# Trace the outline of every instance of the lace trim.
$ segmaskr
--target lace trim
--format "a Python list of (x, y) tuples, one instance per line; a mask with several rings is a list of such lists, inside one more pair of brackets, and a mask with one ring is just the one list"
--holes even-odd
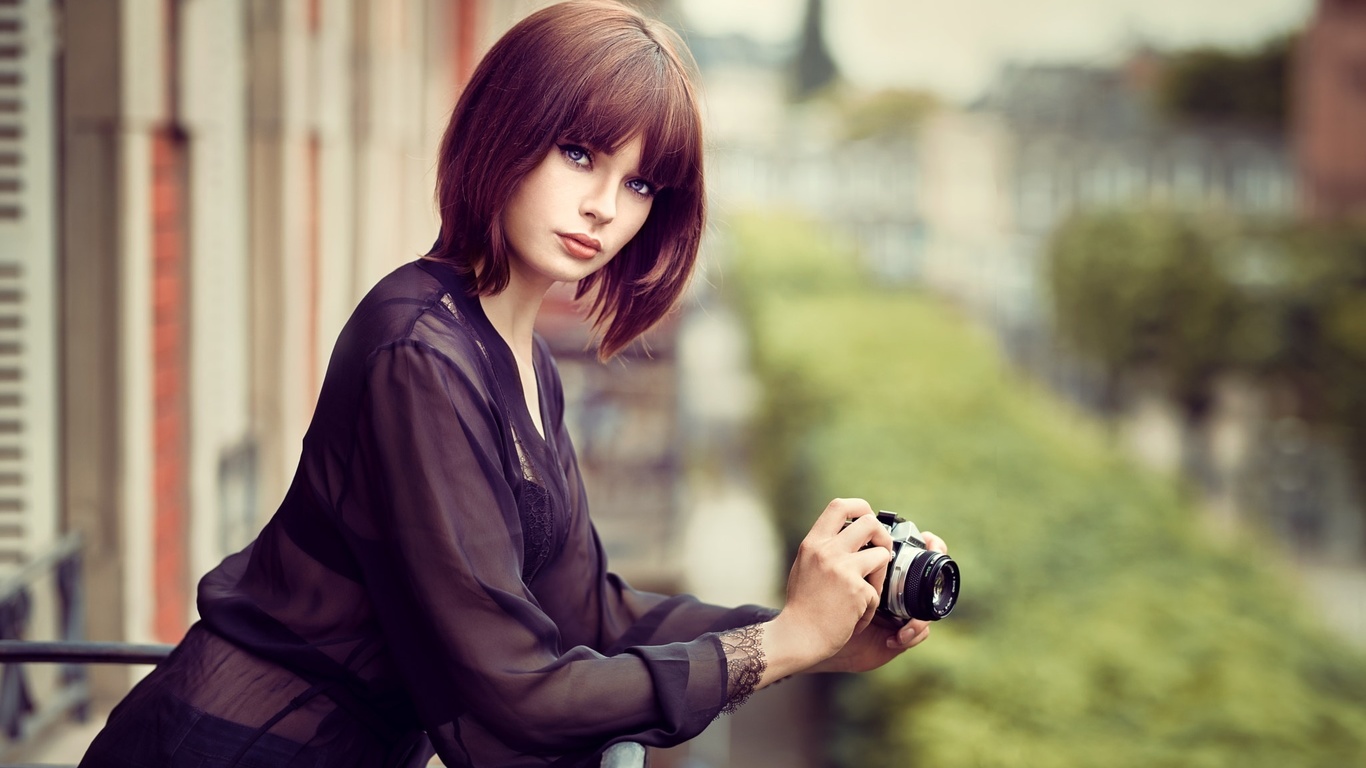
[(719, 637), (727, 659), (727, 701), (719, 714), (731, 714), (738, 710), (755, 691), (768, 664), (762, 649), (763, 624), (753, 624), (721, 633)]
[(524, 551), (523, 580), (529, 582), (550, 558), (554, 533), (554, 527), (548, 491), (540, 485), (530, 482), (522, 483), (518, 499), (518, 504), (523, 530), (523, 547)]
[(550, 557), (555, 532), (550, 497), (528, 456), (518, 433), (513, 429), (512, 434), (525, 482), (519, 495), (518, 504), (523, 530), (524, 563), (523, 576), (525, 581), (530, 581)]
[(468, 321), (460, 311), (456, 305), (452, 297), (448, 293), (441, 296), (440, 302), (445, 309), (467, 330), (487, 362), (491, 363), (487, 350), (475, 331)]

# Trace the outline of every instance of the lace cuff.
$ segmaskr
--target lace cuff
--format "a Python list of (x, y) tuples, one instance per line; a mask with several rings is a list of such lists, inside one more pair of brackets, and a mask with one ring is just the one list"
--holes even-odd
[(738, 710), (756, 689), (767, 667), (767, 662), (762, 649), (763, 624), (754, 624), (722, 632), (719, 636), (727, 661), (727, 701), (719, 714), (729, 714)]

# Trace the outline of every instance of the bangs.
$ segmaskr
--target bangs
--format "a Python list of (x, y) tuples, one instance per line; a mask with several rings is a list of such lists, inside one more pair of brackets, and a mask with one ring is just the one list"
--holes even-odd
[(557, 142), (570, 141), (595, 151), (613, 153), (637, 136), (641, 142), (639, 174), (656, 192), (647, 220), (610, 263), (578, 283), (576, 295), (591, 298), (590, 313), (600, 334), (599, 357), (608, 359), (646, 331), (670, 310), (692, 276), (705, 224), (706, 210), (701, 119), (691, 78), (696, 69), (677, 34), (622, 4), (608, 0), (570, 0), (545, 7), (519, 22), (495, 43), (476, 68), (453, 111), (443, 138), (436, 185), (442, 233), (428, 258), (447, 262), (471, 278), (471, 295), (493, 295), (507, 288), (515, 255), (503, 227), (503, 214), (521, 180), (547, 156)]
[(569, 138), (613, 154), (632, 137), (640, 135), (642, 143), (640, 174), (658, 188), (692, 189), (700, 176), (701, 150), (701, 129), (686, 76), (654, 42), (635, 39), (596, 53), (595, 60), (584, 75), (577, 108), (571, 108), (564, 127), (554, 139)]

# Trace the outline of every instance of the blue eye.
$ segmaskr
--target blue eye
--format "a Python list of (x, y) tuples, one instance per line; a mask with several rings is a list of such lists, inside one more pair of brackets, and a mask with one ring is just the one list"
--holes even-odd
[(588, 150), (581, 146), (570, 144), (563, 144), (559, 146), (560, 151), (565, 158), (575, 165), (586, 166), (591, 164), (591, 155)]
[(654, 195), (656, 191), (652, 184), (642, 179), (633, 179), (626, 183), (627, 187), (643, 197), (650, 197)]

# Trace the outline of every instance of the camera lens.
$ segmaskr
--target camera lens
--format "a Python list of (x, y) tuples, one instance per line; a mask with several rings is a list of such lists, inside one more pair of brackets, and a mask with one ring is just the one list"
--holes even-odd
[(948, 555), (926, 550), (919, 550), (907, 568), (902, 593), (902, 601), (910, 618), (929, 620), (942, 619), (952, 611), (959, 593), (959, 570), (957, 565)]

